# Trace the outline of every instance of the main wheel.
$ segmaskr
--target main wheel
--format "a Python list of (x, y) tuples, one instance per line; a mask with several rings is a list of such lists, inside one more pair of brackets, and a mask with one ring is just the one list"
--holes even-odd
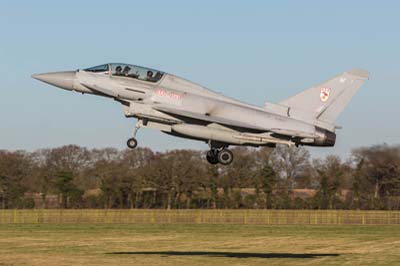
[(136, 148), (136, 147), (138, 143), (136, 139), (134, 138), (130, 138), (129, 140), (128, 138), (127, 145), (130, 149), (132, 149)]
[(224, 149), (218, 153), (217, 158), (219, 162), (220, 163), (224, 165), (229, 165), (233, 160), (233, 154), (230, 150)]
[(211, 150), (207, 152), (206, 157), (207, 161), (211, 164), (217, 164), (219, 161), (218, 160), (216, 151), (212, 150)]

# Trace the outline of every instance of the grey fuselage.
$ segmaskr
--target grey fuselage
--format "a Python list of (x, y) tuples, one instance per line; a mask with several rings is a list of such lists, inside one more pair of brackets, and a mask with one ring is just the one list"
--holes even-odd
[(228, 145), (246, 145), (259, 146), (280, 143), (319, 146), (333, 146), (335, 142), (334, 128), (330, 125), (326, 125), (304, 115), (290, 115), (289, 109), (280, 110), (278, 105), (271, 109), (250, 105), (212, 91), (199, 85), (171, 74), (163, 73), (159, 80), (151, 82), (127, 76), (113, 74), (116, 65), (125, 65), (123, 64), (109, 64), (109, 71), (97, 72), (85, 70), (80, 70), (72, 72), (58, 72), (34, 75), (33, 77), (53, 85), (69, 90), (113, 98), (123, 104), (125, 117), (135, 117), (144, 121), (144, 126), (152, 127), (173, 135), (200, 140), (217, 142)]

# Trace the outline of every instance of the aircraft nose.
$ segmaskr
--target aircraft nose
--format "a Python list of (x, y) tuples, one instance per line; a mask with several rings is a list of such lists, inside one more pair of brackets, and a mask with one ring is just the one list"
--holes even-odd
[(73, 71), (64, 71), (60, 72), (51, 72), (49, 73), (35, 74), (31, 77), (38, 80), (63, 89), (69, 90), (73, 90), (73, 82), (75, 78), (77, 72)]

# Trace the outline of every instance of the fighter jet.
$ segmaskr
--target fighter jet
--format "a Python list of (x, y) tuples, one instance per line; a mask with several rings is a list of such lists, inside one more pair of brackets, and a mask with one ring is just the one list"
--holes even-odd
[(206, 158), (209, 163), (227, 165), (233, 161), (233, 153), (227, 148), (233, 145), (252, 146), (256, 147), (263, 146), (274, 147), (278, 144), (329, 147), (334, 146), (336, 139), (335, 130), (341, 127), (336, 126), (335, 121), (354, 95), (368, 78), (368, 72), (361, 69), (354, 69), (345, 72), (321, 84), (305, 90), (278, 103), (266, 102), (264, 106), (251, 105), (210, 90), (202, 86), (177, 76), (153, 69), (130, 64), (116, 63), (109, 63), (80, 70), (72, 71), (45, 73), (32, 75), (35, 79), (63, 89), (84, 94), (91, 94), (110, 98), (120, 103), (123, 107), (124, 116), (138, 119), (133, 131), (133, 137), (128, 139), (127, 146), (133, 150), (137, 145), (136, 134), (140, 127), (153, 128), (174, 136), (202, 141), (208, 144), (210, 149), (206, 154)]

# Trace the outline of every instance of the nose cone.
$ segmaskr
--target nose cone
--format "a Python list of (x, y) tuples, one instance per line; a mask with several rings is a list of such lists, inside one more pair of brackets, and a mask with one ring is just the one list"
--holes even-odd
[(53, 72), (49, 73), (37, 74), (32, 75), (32, 79), (33, 78), (38, 80), (60, 88), (68, 90), (72, 90), (73, 88), (73, 82), (77, 73), (74, 71), (64, 71), (62, 72)]

